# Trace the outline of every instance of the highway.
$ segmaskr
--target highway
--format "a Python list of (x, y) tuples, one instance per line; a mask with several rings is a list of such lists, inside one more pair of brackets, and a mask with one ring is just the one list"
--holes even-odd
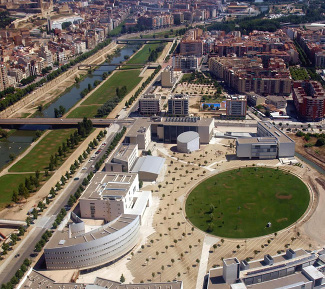
[[(101, 145), (96, 149), (102, 148), (101, 152), (97, 154), (95, 159), (91, 161), (90, 158), (97, 150), (93, 150), (89, 156), (89, 160), (87, 160), (81, 165), (79, 170), (74, 177), (67, 184), (63, 190), (53, 201), (43, 215), (38, 218), (35, 223), (31, 225), (32, 229), (28, 234), (23, 237), (23, 239), (16, 249), (7, 256), (6, 259), (0, 268), (0, 284), (8, 282), (13, 276), (18, 269), (19, 269), (25, 258), (29, 258), (34, 252), (35, 245), (40, 239), (42, 235), (46, 230), (51, 228), (56, 216), (67, 203), (69, 199), (70, 195), (74, 194), (82, 182), (83, 178), (87, 176), (90, 172), (94, 170), (93, 165), (104, 155), (117, 132), (121, 130), (122, 126), (119, 124), (114, 124), (109, 127), (108, 131), (107, 138), (102, 141), (101, 144), (106, 143), (106, 146)], [(75, 180), (74, 178), (79, 178), (79, 180)]]

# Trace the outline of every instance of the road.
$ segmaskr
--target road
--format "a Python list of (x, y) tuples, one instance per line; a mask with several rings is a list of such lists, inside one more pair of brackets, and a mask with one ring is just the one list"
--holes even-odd
[[(24, 125), (45, 125), (68, 126), (68, 127), (73, 126), (78, 126), (76, 125), (84, 119), (78, 118), (11, 118), (9, 119), (0, 119), (0, 126)], [(90, 119), (95, 127), (98, 126), (103, 127), (107, 127), (111, 125), (113, 123), (118, 123), (127, 125), (134, 122), (134, 120), (132, 119), (125, 119), (121, 120), (113, 119), (105, 119), (93, 118), (95, 119)]]
[[(24, 260), (25, 259), (30, 257), (34, 252), (35, 245), (40, 239), (42, 235), (46, 230), (51, 228), (56, 216), (67, 203), (69, 199), (70, 195), (74, 194), (82, 182), (83, 178), (87, 176), (90, 172), (94, 170), (93, 166), (104, 155), (117, 132), (121, 130), (122, 126), (116, 123), (109, 127), (108, 131), (107, 138), (103, 140), (98, 148), (102, 148), (102, 151), (98, 154), (94, 160), (90, 160), (90, 157), (95, 154), (95, 149), (89, 156), (89, 160), (82, 165), (74, 177), (69, 182), (61, 193), (55, 199), (53, 203), (51, 203), (45, 213), (36, 220), (28, 234), (23, 237), (23, 239), (16, 249), (8, 256), (0, 268), (0, 284), (3, 284), (9, 281), (20, 267)], [(18, 253), (20, 257), (15, 257)], [(106, 142), (106, 146), (102, 144)], [(77, 181), (76, 178), (80, 178)]]

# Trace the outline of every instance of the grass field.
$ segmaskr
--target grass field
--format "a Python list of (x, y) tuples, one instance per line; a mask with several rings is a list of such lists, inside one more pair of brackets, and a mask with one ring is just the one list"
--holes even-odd
[[(128, 64), (145, 64), (148, 60), (151, 51), (155, 49), (161, 45), (166, 45), (165, 43), (161, 44), (162, 43), (154, 43), (150, 44), (147, 44), (132, 57), (127, 63)], [(160, 53), (159, 54), (160, 56)]]
[(140, 70), (130, 70), (128, 71), (118, 71), (116, 72), (106, 80), (104, 84), (103, 84), (91, 95), (80, 105), (104, 104), (108, 99), (116, 95), (116, 88), (126, 86), (128, 94), (143, 78), (139, 77)]
[(67, 117), (68, 118), (81, 118), (85, 117), (90, 118), (96, 115), (97, 111), (100, 106), (101, 105), (88, 105), (84, 106), (80, 106), (74, 109)]
[(24, 182), (25, 178), (35, 174), (7, 174), (5, 175), (0, 177), (0, 208), (4, 208), (7, 204), (11, 203), (12, 195), (13, 191), (18, 189), (19, 184), (23, 182)]
[(50, 160), (50, 156), (55, 154), (57, 152), (58, 148), (62, 143), (64, 141), (76, 130), (74, 129), (62, 129), (58, 130), (53, 130), (48, 134), (24, 157), (9, 169), (10, 172), (34, 172), (38, 170), (42, 171), (45, 170), (48, 165)]
[[(241, 168), (241, 169), (225, 172), (211, 177), (200, 184), (190, 193), (186, 202), (186, 215), (193, 224), (202, 230), (218, 236), (232, 238), (247, 238), (260, 236), (272, 233), (280, 230), (288, 226), (301, 217), (308, 207), (310, 197), (306, 185), (298, 178), (282, 171), (268, 168)], [(266, 227), (268, 222), (271, 222), (271, 227)]]

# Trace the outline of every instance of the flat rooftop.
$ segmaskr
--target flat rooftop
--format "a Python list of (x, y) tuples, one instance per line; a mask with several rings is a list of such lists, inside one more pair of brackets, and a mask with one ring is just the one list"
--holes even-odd
[(273, 136), (274, 137), (281, 143), (290, 143), (294, 142), (293, 140), (284, 133), (269, 122), (258, 122), (258, 126), (260, 126), (269, 131)]
[(276, 138), (268, 137), (240, 137), (242, 138), (237, 138), (238, 145), (239, 144), (272, 144), (276, 144), (277, 143)]
[(114, 162), (114, 159), (127, 162), (128, 160), (128, 159), (135, 149), (138, 149), (138, 145), (136, 144), (121, 144), (118, 148), (112, 159)]
[(150, 118), (137, 118), (133, 125), (131, 127), (126, 134), (125, 137), (136, 137), (140, 134), (144, 134), (146, 133), (149, 128), (150, 130), (151, 123)]
[(175, 281), (163, 283), (151, 283), (129, 284), (122, 284), (118, 282), (113, 281), (98, 277), (97, 276), (93, 284), (77, 283), (58, 283), (54, 280), (45, 276), (40, 273), (36, 271), (32, 270), (32, 272), (28, 275), (26, 280), (21, 288), (27, 288), (34, 289), (32, 288), (45, 289), (49, 288), (54, 289), (96, 289), (103, 289), (107, 288), (114, 289), (135, 289), (133, 288), (142, 289), (155, 289), (159, 288), (162, 289), (182, 289), (183, 287), (181, 281)]
[(93, 177), (90, 183), (82, 195), (80, 199), (107, 199), (111, 197), (117, 197), (121, 198), (126, 195), (131, 185), (136, 178), (137, 174), (133, 173), (127, 173), (105, 172), (97, 172)]
[(57, 230), (49, 241), (44, 249), (62, 248), (71, 246), (76, 245), (82, 243), (89, 242), (104, 237), (120, 230), (125, 227), (136, 219), (139, 215), (123, 214), (111, 222), (108, 223), (99, 228), (90, 231), (86, 233), (81, 233), (78, 235), (74, 235), (73, 238), (70, 238), (69, 228), (65, 226), (62, 231)]

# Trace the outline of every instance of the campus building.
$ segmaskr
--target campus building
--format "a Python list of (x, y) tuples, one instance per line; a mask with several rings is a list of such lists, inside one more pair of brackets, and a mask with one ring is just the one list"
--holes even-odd
[(189, 113), (189, 103), (188, 96), (186, 95), (181, 94), (177, 94), (168, 99), (168, 115), (173, 116), (187, 116)]
[(155, 156), (145, 156), (138, 158), (138, 159), (131, 171), (131, 172), (136, 173), (138, 174), (139, 178), (140, 179), (138, 180), (151, 182), (156, 180), (158, 177), (164, 166), (165, 160), (164, 158)]
[(210, 269), (208, 280), (207, 289), (282, 289), (286, 288), (299, 289), (303, 288), (307, 289), (320, 288), (324, 288), (325, 281), (324, 276), (325, 265), (324, 261), (325, 257), (323, 250), (317, 253), (309, 253), (301, 249), (295, 250), (287, 249), (285, 254), (280, 254), (275, 256), (265, 255), (264, 259), (248, 262), (245, 260), (239, 261), (236, 257), (223, 260), (223, 267)]
[(84, 192), (79, 202), (79, 217), (76, 213), (72, 212), (67, 223), (62, 223), (44, 249), (45, 260), (47, 269), (59, 270), (68, 269), (84, 269), (95, 268), (114, 261), (128, 253), (137, 243), (141, 221), (146, 209), (151, 204), (151, 192), (147, 191), (139, 191), (139, 182), (138, 175), (133, 173), (123, 173), (97, 172)]
[(183, 289), (183, 285), (182, 281), (161, 282), (143, 283), (137, 283), (123, 284), (119, 282), (114, 281), (98, 277), (97, 276), (93, 283), (70, 283), (56, 282), (52, 279), (34, 270), (32, 270), (28, 275), (26, 279), (21, 288), (32, 289), (38, 288), (39, 289), (49, 289), (47, 288), (56, 289), (95, 289), (104, 289), (108, 288), (113, 289)]
[(183, 153), (190, 153), (194, 151), (199, 150), (200, 146), (200, 137), (198, 133), (193, 131), (188, 131), (181, 134), (177, 137), (177, 151)]
[(322, 86), (319, 82), (313, 81), (295, 81), (293, 84), (293, 98), (296, 109), (300, 117), (306, 121), (321, 121), (325, 114), (325, 92)]
[(165, 118), (160, 118), (153, 121), (151, 128), (152, 132), (152, 136), (157, 138), (165, 143), (177, 143), (177, 137), (184, 132), (191, 131), (197, 132), (200, 137), (200, 144), (208, 144), (212, 138), (214, 125), (214, 120), (211, 118), (189, 117), (167, 117)]
[(139, 100), (139, 113), (146, 116), (157, 115), (160, 113), (161, 109), (161, 104), (160, 95), (156, 94), (144, 94)]
[(295, 149), (295, 142), (289, 137), (280, 130), (278, 129), (269, 122), (259, 122), (257, 128), (257, 137), (246, 137), (240, 138), (239, 136), (236, 140), (236, 154), (238, 158), (255, 158), (264, 159), (285, 158), (289, 158), (294, 157)]
[(148, 146), (151, 141), (151, 122), (149, 118), (137, 118), (137, 119), (132, 126), (127, 132), (125, 137), (123, 143), (128, 144), (137, 144), (139, 149), (144, 150), (146, 150)]
[(130, 171), (130, 170), (134, 164), (138, 156), (138, 145), (136, 144), (121, 144), (117, 149), (110, 162), (105, 163), (105, 170), (107, 171), (122, 172), (126, 172)]

